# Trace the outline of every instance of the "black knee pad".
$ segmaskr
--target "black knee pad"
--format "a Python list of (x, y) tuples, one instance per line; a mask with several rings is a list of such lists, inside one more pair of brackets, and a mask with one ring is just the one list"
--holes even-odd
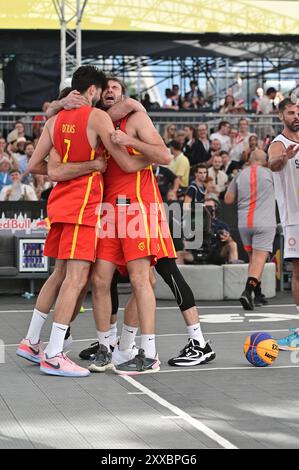
[(181, 311), (184, 311), (195, 306), (195, 301), (193, 293), (190, 287), (185, 280), (178, 267), (174, 259), (168, 258), (161, 258), (156, 262), (155, 268), (158, 273), (163, 279), (170, 288), (173, 293), (176, 300)]
[(111, 283), (111, 295), (112, 309), (112, 313), (110, 314), (114, 315), (117, 314), (119, 306), (118, 292), (117, 285), (117, 280), (118, 276), (116, 271), (115, 273)]

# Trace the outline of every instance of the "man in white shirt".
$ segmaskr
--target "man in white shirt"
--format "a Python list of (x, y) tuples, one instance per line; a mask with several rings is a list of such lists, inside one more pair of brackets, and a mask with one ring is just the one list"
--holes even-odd
[(215, 139), (219, 140), (221, 144), (221, 150), (228, 151), (229, 153), (231, 146), (231, 140), (229, 135), (231, 127), (229, 122), (227, 121), (221, 121), (218, 126), (218, 132), (214, 133), (211, 134), (210, 139), (211, 141)]
[(32, 201), (38, 201), (36, 194), (34, 190), (30, 185), (22, 184), (21, 181), (21, 172), (18, 170), (12, 170), (10, 173), (11, 184), (3, 187), (0, 193), (0, 201), (17, 201), (21, 200)]
[[(281, 223), (283, 227), (284, 237), (284, 258), (292, 262), (292, 292), (298, 314), (299, 314), (299, 102), (295, 103), (288, 97), (279, 103), (279, 117), (284, 125), (283, 131), (274, 139), (269, 148), (269, 166), (273, 172), (275, 194), (279, 211)], [(285, 350), (299, 350), (299, 328), (297, 327), (286, 337), (278, 340), (279, 348)]]
[[(277, 89), (271, 87), (266, 90), (266, 95), (259, 101), (257, 109), (257, 114), (270, 115), (276, 112), (274, 101), (277, 93)], [(268, 118), (261, 118), (260, 122), (261, 122), (262, 137), (269, 135), (270, 136), (274, 136), (275, 132), (272, 126), (272, 117), (269, 116)]]

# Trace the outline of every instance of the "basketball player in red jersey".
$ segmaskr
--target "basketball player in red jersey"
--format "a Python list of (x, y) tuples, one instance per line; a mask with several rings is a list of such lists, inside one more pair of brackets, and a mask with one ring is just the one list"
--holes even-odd
[[(45, 246), (45, 255), (61, 259), (66, 259), (66, 275), (59, 292), (54, 313), (54, 321), (49, 343), (43, 355), (40, 343), (35, 345), (26, 340), (22, 341), (18, 349), (17, 354), (30, 360), (34, 357), (36, 362), (40, 362), (40, 367), (43, 372), (52, 375), (77, 376), (85, 376), (89, 374), (88, 370), (78, 366), (62, 353), (64, 337), (73, 311), (79, 296), (88, 279), (91, 262), (95, 259), (96, 241), (95, 228), (97, 221), (96, 208), (101, 201), (103, 189), (102, 178), (98, 171), (85, 176), (67, 181), (59, 182), (53, 190), (48, 202), (48, 215), (51, 223), (51, 227)], [(113, 153), (114, 157), (124, 171), (137, 171), (146, 166), (148, 162), (133, 162), (126, 152), (116, 145), (112, 143), (111, 138), (114, 128), (111, 120), (105, 112), (97, 109), (92, 109), (91, 105), (97, 103), (106, 77), (94, 67), (86, 66), (78, 69), (73, 75), (72, 86), (87, 98), (90, 106), (67, 112), (63, 111), (56, 116), (48, 120), (36, 150), (37, 158), (32, 157), (29, 171), (41, 173), (41, 168), (44, 172), (46, 164), (41, 160), (40, 155), (43, 151), (49, 152), (51, 147), (55, 146), (62, 156), (64, 162), (84, 162), (84, 160), (94, 160), (100, 139), (109, 152)]]

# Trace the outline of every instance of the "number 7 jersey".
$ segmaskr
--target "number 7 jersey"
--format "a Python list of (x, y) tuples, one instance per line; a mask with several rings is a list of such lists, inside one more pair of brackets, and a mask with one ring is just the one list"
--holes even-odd
[[(95, 226), (97, 223), (99, 210), (103, 195), (103, 180), (101, 172), (95, 172), (67, 181), (58, 182), (51, 192), (48, 202), (47, 209), (47, 213), (51, 224), (59, 222), (91, 226)], [(92, 107), (84, 107), (68, 111), (62, 110), (57, 116), (54, 127), (53, 139), (55, 148), (61, 157), (62, 163), (71, 162), (81, 162), (94, 160), (97, 155), (96, 150), (91, 147), (87, 135), (87, 127), (90, 114), (93, 109)]]

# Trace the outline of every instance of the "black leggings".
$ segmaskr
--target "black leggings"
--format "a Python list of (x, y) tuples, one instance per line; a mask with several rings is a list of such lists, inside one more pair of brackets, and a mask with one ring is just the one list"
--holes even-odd
[(184, 311), (190, 308), (195, 306), (195, 301), (193, 293), (190, 287), (185, 280), (176, 263), (174, 259), (165, 257), (158, 260), (155, 266), (156, 271), (158, 272), (165, 282), (170, 288), (174, 296), (181, 311)]
[[(157, 261), (155, 268), (158, 273), (170, 288), (174, 296), (181, 311), (184, 311), (195, 306), (195, 301), (193, 293), (180, 271), (174, 259), (166, 258), (162, 258)], [(118, 274), (117, 271), (114, 275), (111, 285), (112, 314), (114, 316), (117, 312), (119, 306), (117, 284)]]

